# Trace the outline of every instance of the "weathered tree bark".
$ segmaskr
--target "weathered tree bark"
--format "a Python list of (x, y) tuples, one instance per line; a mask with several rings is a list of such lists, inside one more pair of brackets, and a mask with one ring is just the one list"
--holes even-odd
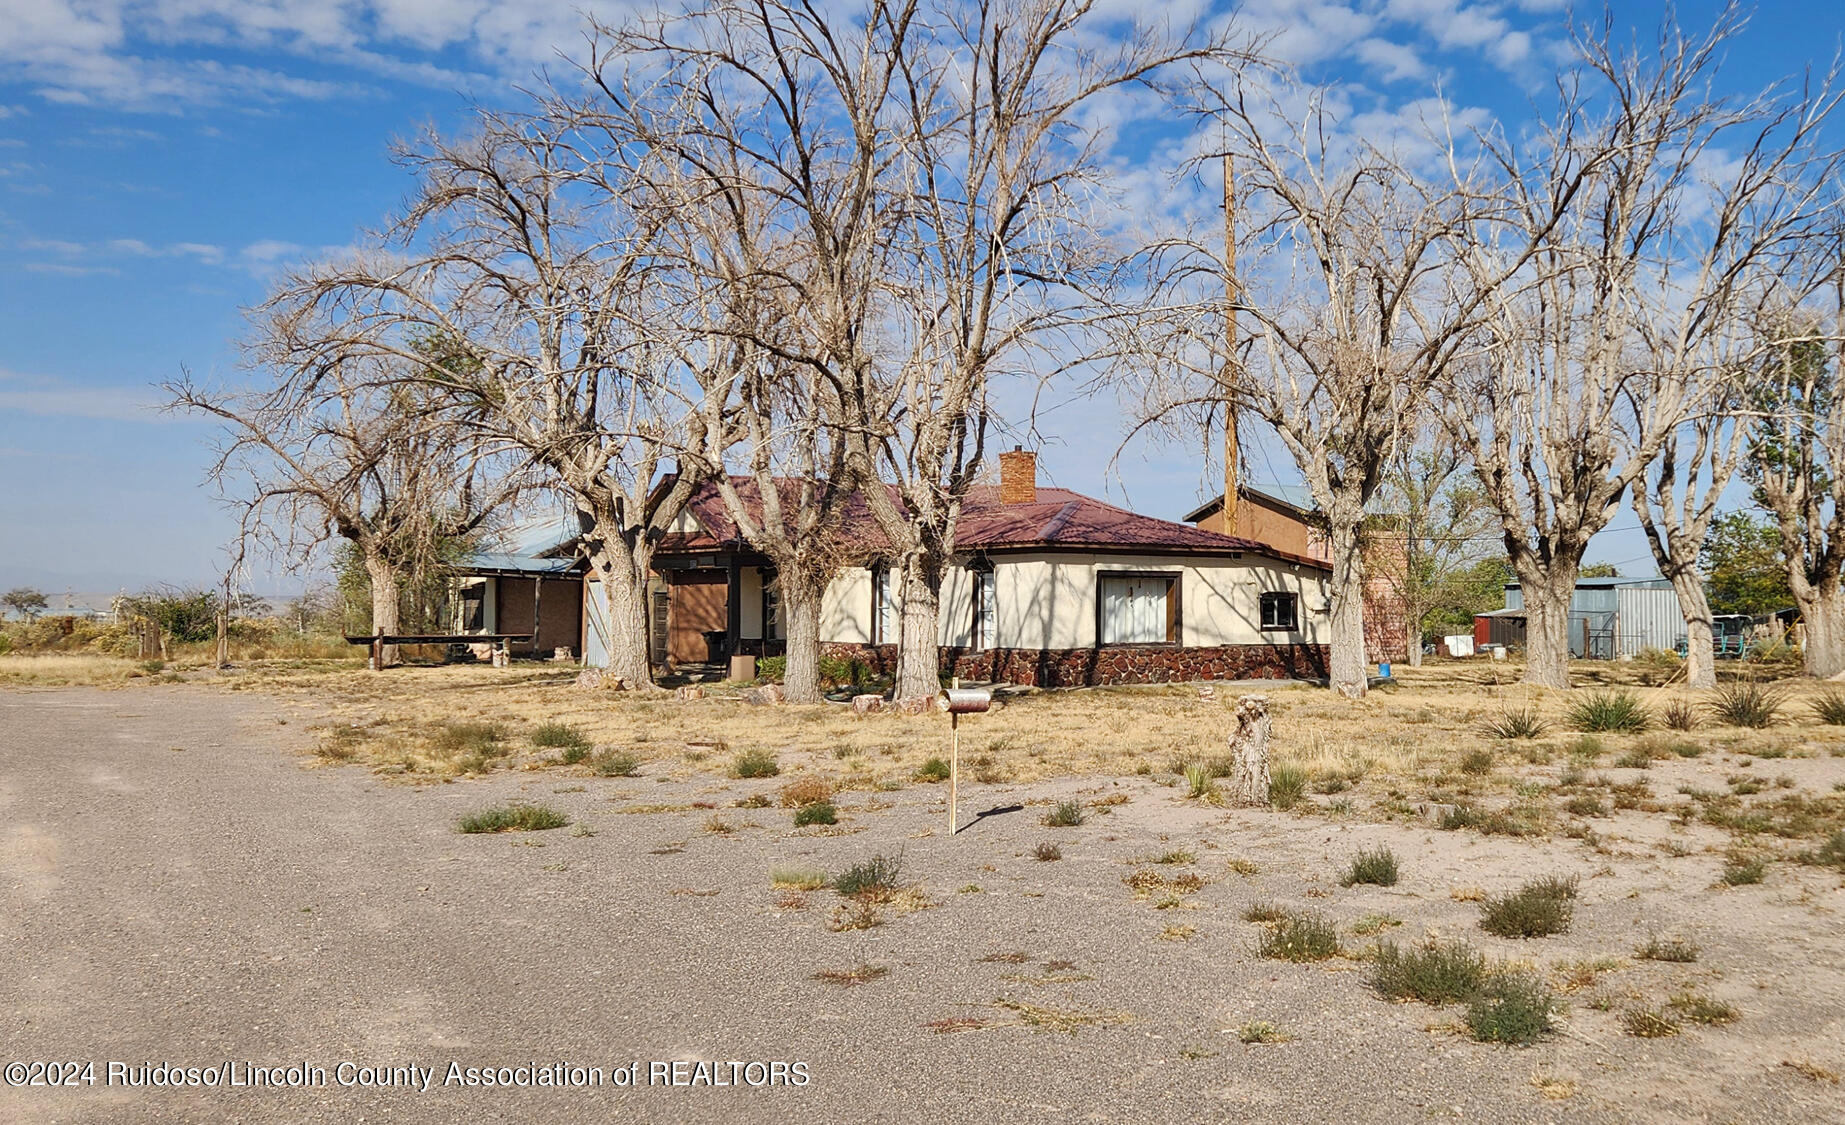
[(939, 601), (942, 568), (926, 550), (911, 553), (902, 560), (901, 618), (894, 700), (933, 698), (941, 689), (938, 642)]
[(824, 701), (819, 675), (819, 625), (821, 598), (806, 582), (789, 582), (784, 571), (781, 580), (781, 606), (786, 632), (786, 661), (783, 686), (785, 700), (792, 703), (819, 703)]
[(1228, 738), (1228, 747), (1233, 769), (1228, 779), (1228, 799), (1239, 806), (1264, 807), (1270, 803), (1270, 776), (1268, 751), (1271, 723), (1267, 697), (1261, 693), (1242, 697), (1230, 712), (1232, 725)]
[(1529, 684), (1564, 689), (1569, 688), (1569, 660), (1570, 656), (1569, 609), (1574, 590), (1578, 567), (1570, 564), (1566, 567), (1554, 567), (1548, 575), (1533, 572), (1528, 578), (1524, 567), (1520, 569), (1520, 583), (1527, 614), (1527, 665), (1524, 681)]
[(1695, 689), (1716, 688), (1713, 618), (1701, 574), (1693, 567), (1670, 575), (1681, 612), (1687, 624), (1686, 679), (1687, 687)]
[(1363, 554), (1359, 543), (1361, 510), (1346, 511), (1341, 506), (1331, 513), (1329, 535), (1333, 559), (1329, 667), (1332, 688), (1345, 697), (1357, 699), (1366, 695), (1368, 681), (1364, 623), (1364, 577)]
[(1422, 666), (1422, 653), (1423, 639), (1421, 622), (1416, 621), (1407, 621), (1405, 625), (1405, 644), (1407, 664), (1414, 669)]
[[(370, 587), (372, 612), (371, 631), (373, 636), (394, 634), (399, 631), (399, 593), (397, 568), (388, 560), (378, 553), (367, 552), (364, 561)], [(378, 663), (380, 669), (395, 666), (401, 662), (399, 645), (381, 645)]]
[(590, 552), (589, 559), (592, 570), (601, 584), (606, 608), (608, 673), (623, 680), (636, 691), (653, 689), (646, 597), (650, 553), (625, 550), (625, 544), (616, 540)]
[(1830, 678), (1845, 673), (1845, 587), (1837, 577), (1818, 583), (1805, 583), (1806, 591), (1795, 590), (1795, 599), (1801, 611), (1804, 624), (1803, 657), (1807, 674), (1817, 678)]

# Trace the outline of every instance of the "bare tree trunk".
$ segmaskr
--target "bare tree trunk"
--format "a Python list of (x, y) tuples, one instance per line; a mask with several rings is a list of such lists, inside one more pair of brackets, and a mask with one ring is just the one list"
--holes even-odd
[(1233, 728), (1227, 739), (1233, 768), (1228, 782), (1230, 801), (1245, 806), (1268, 806), (1271, 784), (1268, 749), (1271, 725), (1267, 696), (1259, 694), (1244, 696), (1231, 713)]
[[(372, 612), (372, 636), (395, 634), (399, 631), (399, 597), (397, 569), (386, 559), (374, 553), (367, 553), (364, 562), (370, 584)], [(397, 665), (400, 661), (400, 647), (393, 644), (380, 647), (378, 664), (380, 669)]]
[(1569, 688), (1569, 609), (1574, 590), (1576, 567), (1568, 567), (1568, 583), (1562, 582), (1554, 572), (1546, 580), (1532, 581), (1520, 575), (1527, 616), (1527, 663), (1525, 683), (1563, 689)]
[(1364, 572), (1360, 538), (1360, 515), (1336, 510), (1331, 515), (1329, 533), (1333, 564), (1329, 665), (1332, 689), (1342, 695), (1355, 700), (1366, 695), (1368, 679), (1364, 626)]
[(606, 608), (608, 673), (627, 682), (630, 688), (640, 691), (653, 688), (649, 632), (647, 619), (646, 568), (631, 556), (616, 557), (626, 553), (604, 549), (591, 552), (589, 558), (593, 571), (601, 584)]
[(1712, 613), (1701, 576), (1694, 566), (1671, 575), (1680, 610), (1687, 624), (1687, 643), (1686, 660), (1687, 686), (1694, 689), (1707, 689), (1716, 687), (1714, 642)]
[(1845, 671), (1845, 590), (1837, 580), (1811, 585), (1811, 597), (1798, 599), (1804, 623), (1803, 659), (1807, 673), (1815, 678), (1831, 678)]
[(793, 703), (818, 703), (824, 701), (819, 678), (819, 623), (821, 599), (806, 583), (787, 581), (787, 572), (783, 572), (781, 608), (786, 629), (786, 661), (783, 686), (786, 701)]
[(901, 590), (901, 624), (894, 699), (934, 698), (941, 689), (938, 643), (940, 569), (922, 550), (911, 554), (904, 560)]
[(1423, 623), (1419, 620), (1406, 621), (1405, 631), (1406, 663), (1413, 668), (1422, 667), (1423, 647)]

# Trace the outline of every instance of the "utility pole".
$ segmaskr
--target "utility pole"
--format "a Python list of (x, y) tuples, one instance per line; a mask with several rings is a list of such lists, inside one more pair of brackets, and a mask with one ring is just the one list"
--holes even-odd
[(1238, 423), (1232, 387), (1232, 382), (1237, 352), (1237, 312), (1241, 299), (1236, 279), (1235, 186), (1233, 160), (1227, 146), (1223, 159), (1225, 229), (1224, 277), (1226, 288), (1226, 360), (1224, 368), (1224, 393), (1225, 438), (1224, 457), (1225, 488), (1222, 506), (1222, 532), (1227, 535), (1236, 535), (1238, 527), (1240, 450), (1238, 436)]

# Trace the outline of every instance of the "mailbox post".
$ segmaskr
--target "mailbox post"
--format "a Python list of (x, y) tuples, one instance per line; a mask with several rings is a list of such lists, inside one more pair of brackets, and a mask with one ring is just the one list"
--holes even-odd
[(957, 814), (958, 786), (958, 723), (961, 715), (988, 712), (991, 702), (991, 692), (985, 689), (961, 688), (957, 679), (954, 686), (941, 692), (937, 699), (938, 708), (950, 715), (951, 725), (950, 799), (948, 804), (950, 835), (954, 835), (958, 831)]

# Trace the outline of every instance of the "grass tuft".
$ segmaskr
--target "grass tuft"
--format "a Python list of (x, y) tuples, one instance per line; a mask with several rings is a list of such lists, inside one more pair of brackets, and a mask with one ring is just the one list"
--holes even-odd
[(1246, 1044), (1270, 1044), (1288, 1042), (1292, 1037), (1284, 1033), (1274, 1024), (1268, 1021), (1251, 1021), (1238, 1030), (1239, 1042)]
[(1259, 938), (1257, 952), (1262, 958), (1300, 962), (1324, 961), (1338, 954), (1340, 948), (1337, 927), (1314, 913), (1289, 914)]
[(770, 869), (770, 877), (773, 888), (806, 891), (816, 890), (828, 885), (830, 880), (826, 873), (819, 869), (791, 866), (777, 866)]
[(767, 751), (753, 748), (739, 753), (734, 761), (731, 772), (734, 777), (745, 779), (768, 778), (778, 776), (781, 770), (775, 756)]
[(1480, 990), (1489, 975), (1486, 957), (1463, 940), (1447, 943), (1433, 941), (1425, 945), (1404, 950), (1392, 942), (1379, 943), (1372, 985), (1387, 1000), (1412, 1000), (1437, 1005), (1468, 1000)]
[(1636, 947), (1634, 955), (1637, 959), (1669, 963), (1696, 963), (1700, 950), (1696, 944), (1677, 939), (1662, 939), (1654, 935), (1644, 944)]
[(876, 902), (891, 897), (898, 888), (901, 871), (901, 856), (888, 856), (878, 853), (870, 859), (853, 864), (833, 880), (833, 888), (842, 896)]
[(1460, 761), (1459, 768), (1465, 774), (1478, 777), (1490, 774), (1496, 763), (1495, 754), (1489, 749), (1482, 747), (1468, 752)]
[(568, 816), (548, 806), (516, 804), (496, 807), (463, 817), (458, 823), (457, 830), (465, 834), (492, 833), (515, 831), (538, 831), (559, 828), (571, 824)]
[(1193, 799), (1214, 800), (1218, 794), (1215, 778), (1210, 764), (1202, 761), (1191, 761), (1184, 765), (1182, 772), (1187, 788), (1187, 796)]
[(630, 777), (638, 775), (642, 760), (635, 754), (624, 751), (607, 751), (594, 757), (589, 763), (589, 767), (596, 775), (606, 777)]
[(1382, 886), (1393, 886), (1397, 883), (1399, 875), (1398, 861), (1389, 847), (1381, 847), (1374, 851), (1361, 850), (1354, 858), (1342, 880), (1342, 884), (1348, 887), (1359, 884)]
[(804, 827), (812, 825), (833, 825), (837, 823), (837, 810), (830, 800), (821, 800), (807, 804), (796, 810), (793, 816), (794, 827)]
[(1675, 699), (1667, 703), (1662, 712), (1662, 722), (1668, 728), (1676, 731), (1687, 732), (1696, 728), (1698, 724), (1697, 710), (1689, 700)]
[(1074, 800), (1067, 800), (1060, 803), (1043, 818), (1043, 823), (1050, 827), (1071, 827), (1080, 826), (1086, 818), (1081, 803)]
[(1650, 715), (1637, 696), (1626, 688), (1593, 692), (1573, 703), (1567, 711), (1568, 722), (1576, 730), (1587, 732), (1644, 733), (1650, 722)]
[(1623, 1013), (1622, 1022), (1627, 1034), (1640, 1038), (1662, 1038), (1679, 1034), (1682, 1021), (1665, 1009), (1632, 1008)]
[(1480, 991), (1469, 1000), (1465, 1023), (1473, 1038), (1482, 1042), (1497, 1042), (1520, 1046), (1530, 1045), (1554, 1029), (1553, 1016), (1560, 1010), (1561, 1004), (1540, 976), (1530, 970), (1502, 967), (1489, 974)]
[(937, 757), (931, 757), (920, 766), (914, 776), (916, 780), (929, 783), (937, 783), (946, 781), (950, 778), (951, 772), (949, 763), (944, 759)]
[(1845, 726), (1845, 693), (1830, 691), (1811, 704), (1815, 717), (1823, 724), (1837, 726)]
[(1502, 896), (1488, 896), (1482, 903), (1481, 928), (1496, 936), (1514, 938), (1533, 938), (1567, 932), (1572, 922), (1577, 883), (1576, 878), (1563, 879), (1553, 876), (1527, 883), (1516, 892)]
[(1276, 764), (1271, 770), (1269, 801), (1273, 807), (1283, 810), (1293, 809), (1306, 795), (1309, 779), (1306, 768), (1294, 763)]
[(594, 747), (591, 739), (581, 730), (568, 724), (557, 722), (547, 722), (535, 727), (529, 737), (533, 747), (558, 749), (563, 752), (562, 756), (566, 764), (575, 764), (585, 759)]

